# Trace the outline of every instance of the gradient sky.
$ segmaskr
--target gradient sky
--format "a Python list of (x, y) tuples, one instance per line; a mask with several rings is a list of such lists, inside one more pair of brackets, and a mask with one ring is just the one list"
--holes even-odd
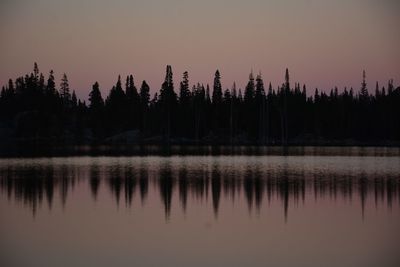
[(262, 0), (113, 0), (0, 0), (0, 84), (4, 85), (9, 78), (15, 78), (32, 70), (34, 61), (38, 62), (40, 70), (47, 76), (50, 69), (54, 69), (58, 83), (62, 73), (66, 72), (70, 81), (71, 88), (77, 90), (78, 96), (86, 99), (93, 83), (98, 80), (104, 94), (115, 84), (118, 74), (124, 77), (132, 72), (138, 88), (144, 78), (150, 84), (152, 92), (158, 91), (165, 76), (165, 65), (170, 64), (173, 68), (175, 86), (177, 90), (183, 71), (188, 70), (191, 84), (198, 82), (212, 83), (214, 73), (217, 68), (221, 71), (223, 87), (230, 88), (235, 79), (241, 89), (245, 86), (250, 70), (261, 71), (265, 82), (271, 81), (274, 87), (282, 83), (286, 66), (290, 69), (292, 81), (308, 84), (308, 94), (313, 92), (315, 87), (327, 90), (336, 85), (341, 89), (346, 85), (359, 89), (363, 68), (367, 73), (367, 80), (370, 90), (374, 90), (376, 81), (386, 85), (388, 80), (393, 78), (398, 86), (400, 79), (400, 0), (288, 0), (272, 1)]

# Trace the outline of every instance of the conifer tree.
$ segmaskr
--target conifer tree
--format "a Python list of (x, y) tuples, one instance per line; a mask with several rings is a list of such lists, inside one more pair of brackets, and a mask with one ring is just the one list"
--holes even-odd
[(256, 84), (255, 97), (256, 107), (258, 110), (257, 114), (258, 116), (258, 139), (261, 144), (265, 143), (266, 126), (265, 128), (266, 122), (266, 101), (265, 96), (264, 83), (260, 72), (257, 76), (256, 80)]
[(78, 102), (75, 91), (74, 89), (71, 97), (71, 102), (73, 107), (77, 107), (78, 106)]
[(126, 118), (127, 116), (127, 104), (126, 97), (125, 93), (122, 88), (121, 78), (119, 74), (116, 85), (111, 89), (109, 94), (105, 102), (105, 106), (107, 111), (108, 121), (108, 127), (110, 132), (116, 132), (120, 131), (125, 130), (128, 123)]
[(147, 131), (147, 117), (149, 107), (150, 95), (150, 87), (146, 82), (145, 79), (142, 83), (140, 90), (140, 100), (141, 106), (142, 122), (142, 126), (141, 128), (143, 132)]
[(221, 78), (219, 70), (216, 70), (214, 80), (213, 91), (212, 96), (212, 100), (213, 104), (217, 105), (221, 103), (222, 101), (222, 91)]
[(176, 102), (177, 97), (175, 91), (174, 93), (173, 76), (172, 69), (170, 65), (167, 65), (166, 70), (166, 74), (164, 82), (160, 91), (160, 100), (162, 104), (165, 118), (165, 123), (164, 132), (166, 140), (169, 143), (171, 135), (172, 121), (173, 110), (176, 103)]
[(70, 100), (71, 100), (71, 97), (69, 88), (69, 84), (68, 79), (66, 74), (64, 72), (62, 79), (61, 78), (60, 89), (60, 96), (62, 100), (65, 105), (68, 105)]
[(244, 94), (244, 101), (249, 104), (252, 104), (253, 98), (254, 100), (255, 93), (255, 89), (254, 76), (252, 70), (251, 73), (249, 75), (249, 80), (246, 86)]
[(103, 99), (100, 91), (98, 82), (95, 82), (95, 84), (93, 84), (91, 92), (89, 94), (89, 108), (94, 111), (97, 111), (103, 108), (104, 106), (104, 101)]
[(180, 95), (179, 99), (181, 103), (188, 103), (188, 102), (190, 98), (189, 82), (188, 77), (188, 73), (186, 70), (183, 74), (183, 79), (180, 84)]
[(102, 97), (98, 82), (97, 81), (93, 84), (91, 92), (89, 94), (89, 118), (90, 126), (93, 132), (94, 136), (98, 137), (102, 135), (103, 134), (104, 124), (104, 101)]
[(366, 101), (367, 99), (368, 101), (369, 95), (366, 82), (366, 74), (364, 69), (363, 73), (363, 77), (361, 85), (360, 94), (360, 96), (361, 100)]
[(56, 94), (55, 81), (54, 73), (53, 70), (50, 70), (49, 76), (47, 82), (47, 86), (46, 91), (47, 95), (52, 96)]

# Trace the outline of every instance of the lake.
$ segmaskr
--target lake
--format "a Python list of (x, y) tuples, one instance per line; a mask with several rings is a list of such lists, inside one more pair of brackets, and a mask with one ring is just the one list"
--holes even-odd
[(94, 156), (15, 158), (0, 158), (0, 266), (27, 266), (31, 267), (64, 266), (302, 266), (346, 266), (350, 267), (365, 266), (400, 266), (400, 154), (398, 148), (319, 148), (286, 155), (275, 153), (200, 155)]

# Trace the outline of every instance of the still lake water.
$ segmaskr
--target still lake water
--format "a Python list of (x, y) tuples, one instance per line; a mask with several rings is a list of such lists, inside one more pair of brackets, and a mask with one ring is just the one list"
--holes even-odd
[(161, 156), (21, 158), (0, 159), (0, 266), (50, 267), (55, 266), (294, 266), (369, 266), (373, 267), (400, 266), (400, 149), (372, 149), (366, 153), (325, 153), (284, 156), (277, 155)]

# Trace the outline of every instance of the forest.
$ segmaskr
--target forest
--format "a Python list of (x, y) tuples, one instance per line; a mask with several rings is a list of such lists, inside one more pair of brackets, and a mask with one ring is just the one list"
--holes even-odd
[(284, 72), (282, 85), (275, 87), (265, 84), (261, 75), (250, 74), (246, 87), (242, 90), (234, 84), (231, 88), (223, 89), (220, 71), (216, 71), (212, 87), (201, 83), (190, 85), (188, 72), (183, 73), (178, 86), (174, 85), (172, 67), (167, 65), (165, 79), (158, 91), (151, 95), (149, 85), (144, 81), (137, 88), (133, 74), (124, 79), (119, 76), (107, 96), (102, 96), (99, 83), (95, 81), (88, 95), (88, 101), (79, 100), (74, 91), (70, 89), (67, 74), (64, 75), (58, 84), (51, 69), (46, 80), (35, 62), (33, 72), (12, 80), (2, 87), (0, 98), (0, 143), (23, 142), (50, 144), (135, 144), (248, 145), (379, 145), (398, 146), (400, 142), (400, 87), (395, 87), (391, 79), (384, 87), (376, 83), (374, 91), (367, 86), (365, 70), (360, 76), (360, 88), (333, 88), (329, 90), (314, 89), (308, 95), (306, 85), (291, 83), (288, 69)]

